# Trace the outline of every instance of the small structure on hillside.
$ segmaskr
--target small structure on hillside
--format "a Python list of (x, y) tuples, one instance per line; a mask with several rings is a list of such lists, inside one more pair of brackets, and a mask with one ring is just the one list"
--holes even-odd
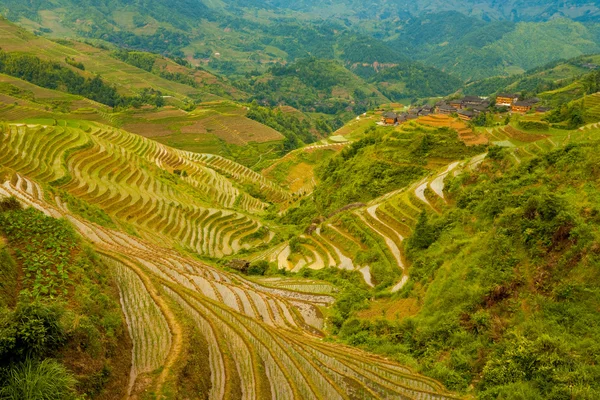
[(531, 110), (532, 106), (531, 102), (525, 101), (518, 101), (512, 104), (511, 111), (517, 113), (525, 113)]
[(463, 100), (461, 99), (454, 99), (449, 102), (449, 105), (455, 109), (456, 110), (462, 109), (463, 107)]
[(525, 113), (531, 110), (536, 104), (540, 103), (540, 99), (535, 97), (522, 101), (518, 101), (512, 104), (511, 111), (514, 112), (521, 113)]
[(231, 268), (239, 271), (245, 274), (250, 266), (250, 262), (246, 260), (240, 259), (233, 259), (226, 265)]
[(502, 93), (497, 95), (496, 100), (496, 105), (498, 106), (511, 107), (514, 103), (518, 101), (520, 95), (507, 93)]
[(389, 111), (387, 112), (385, 112), (382, 117), (382, 122), (387, 125), (393, 125), (397, 123), (397, 117), (398, 117), (396, 113)]
[(476, 114), (472, 111), (468, 110), (459, 110), (458, 113), (458, 115), (461, 120), (468, 121), (472, 120), (475, 115)]
[(445, 103), (439, 104), (441, 105), (436, 106), (436, 110), (438, 114), (449, 115), (450, 115), (456, 112), (456, 109), (453, 107)]

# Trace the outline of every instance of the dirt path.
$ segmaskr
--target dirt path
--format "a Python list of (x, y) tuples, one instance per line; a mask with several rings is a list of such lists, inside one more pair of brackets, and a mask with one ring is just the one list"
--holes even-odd
[(445, 201), (445, 198), (443, 193), (444, 185), (444, 181), (447, 175), (457, 167), (461, 164), (459, 161), (449, 164), (446, 170), (439, 174), (435, 179), (431, 181), (430, 186), (433, 191), (441, 198)]
[(428, 183), (427, 178), (426, 178), (418, 184), (420, 185), (415, 189), (415, 194), (417, 198), (427, 205), (433, 208), (432, 206), (426, 198), (424, 194), (425, 190), (427, 189)]
[(363, 276), (364, 279), (368, 286), (373, 287), (374, 287), (373, 282), (372, 284), (372, 279), (369, 266), (365, 266), (361, 268), (360, 267), (359, 271)]
[[(401, 280), (397, 284), (392, 287), (391, 291), (396, 292), (404, 286), (408, 280), (408, 275), (406, 275), (406, 271), (405, 266), (402, 259), (402, 255), (400, 250), (396, 243), (383, 232), (379, 230), (372, 225), (368, 223), (366, 219), (359, 215), (363, 221), (372, 229), (378, 234), (383, 237), (385, 242), (387, 246), (393, 254), (398, 266), (402, 270), (403, 274)], [(398, 233), (391, 227), (380, 219), (377, 217), (376, 212), (378, 205), (374, 205), (367, 209), (368, 214), (384, 226), (388, 227), (391, 231), (396, 233), (397, 237), (401, 243), (404, 239), (403, 236)]]

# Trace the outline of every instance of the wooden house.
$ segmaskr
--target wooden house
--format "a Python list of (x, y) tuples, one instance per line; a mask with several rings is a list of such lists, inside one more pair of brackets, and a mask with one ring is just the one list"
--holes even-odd
[(482, 105), (486, 101), (478, 96), (465, 96), (462, 100), (463, 108), (468, 108)]
[(499, 106), (511, 107), (514, 103), (518, 101), (519, 97), (520, 96), (516, 94), (512, 94), (502, 93), (503, 94), (498, 94), (496, 98), (496, 105)]
[(531, 110), (533, 105), (529, 102), (525, 101), (518, 101), (514, 103), (513, 103), (511, 107), (511, 111), (517, 113), (525, 113)]
[(461, 99), (450, 100), (449, 105), (451, 106), (455, 109), (458, 110), (463, 108), (463, 100)]
[(247, 273), (250, 263), (249, 261), (241, 259), (233, 259), (226, 265), (231, 268), (239, 271), (243, 273)]
[(462, 120), (469, 121), (473, 119), (475, 115), (476, 114), (472, 111), (466, 110), (459, 110), (458, 113), (459, 118)]
[(447, 104), (442, 104), (437, 106), (437, 113), (440, 114), (446, 115), (450, 115), (456, 112), (456, 109), (453, 107)]
[(397, 121), (397, 114), (393, 112), (389, 112), (389, 111), (384, 113), (382, 118), (382, 122), (387, 125), (394, 125)]

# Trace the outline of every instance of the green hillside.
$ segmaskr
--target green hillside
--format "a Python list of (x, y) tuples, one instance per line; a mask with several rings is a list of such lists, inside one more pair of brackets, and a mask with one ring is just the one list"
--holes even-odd
[[(548, 0), (469, 1), (297, 1), (123, 1), (75, 3), (70, 0), (18, 3), (10, 0), (0, 4), (0, 11), (35, 34), (0, 18), (0, 400), (73, 399), (173, 400), (178, 399), (371, 399), (450, 400), (597, 399), (600, 394), (598, 358), (600, 291), (600, 58), (599, 54), (598, 6), (583, 0), (564, 3)], [(462, 109), (422, 106), (466, 95), (489, 96), (490, 106)], [(539, 98), (533, 110), (494, 106), (496, 93), (518, 92), (521, 99)]]
[(305, 111), (329, 114), (337, 114), (350, 109), (353, 114), (359, 114), (378, 105), (390, 101), (373, 86), (368, 84), (336, 61), (308, 58), (286, 66), (272, 67), (267, 74), (255, 76), (240, 84), (243, 89), (253, 93), (253, 99), (271, 105), (285, 104)]

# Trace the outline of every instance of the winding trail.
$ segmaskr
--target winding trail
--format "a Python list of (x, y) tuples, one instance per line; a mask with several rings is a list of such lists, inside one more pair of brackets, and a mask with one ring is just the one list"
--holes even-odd
[[(364, 216), (359, 213), (356, 213), (363, 222), (372, 230), (384, 239), (387, 246), (393, 255), (398, 266), (402, 271), (403, 275), (400, 281), (392, 287), (392, 292), (395, 292), (399, 290), (405, 285), (408, 280), (408, 276), (406, 274), (405, 266), (403, 261), (401, 252), (395, 241), (386, 234), (370, 223)], [(376, 211), (379, 205), (374, 205), (366, 209), (367, 213), (373, 218), (398, 236), (396, 239), (402, 242), (404, 238), (390, 226), (377, 217)]]
[(437, 175), (435, 179), (431, 181), (430, 186), (433, 191), (441, 198), (446, 202), (443, 191), (444, 187), (444, 181), (447, 175), (462, 163), (458, 161), (448, 165), (445, 171)]
[(415, 190), (415, 194), (417, 198), (430, 207), (434, 208), (433, 207), (426, 198), (424, 194), (425, 190), (426, 190), (428, 185), (428, 181), (426, 177), (425, 179), (421, 181)]
[(373, 282), (372, 284), (372, 279), (371, 275), (370, 268), (369, 266), (365, 266), (361, 268), (360, 267), (359, 271), (363, 276), (364, 279), (368, 286), (373, 287), (374, 287)]

